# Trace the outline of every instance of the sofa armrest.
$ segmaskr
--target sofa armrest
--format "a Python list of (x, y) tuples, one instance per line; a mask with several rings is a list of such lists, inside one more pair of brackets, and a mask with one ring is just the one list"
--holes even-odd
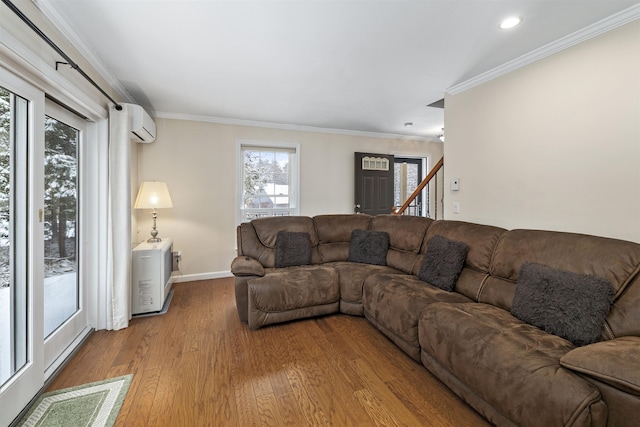
[(231, 271), (234, 276), (264, 276), (265, 272), (264, 268), (261, 263), (257, 260), (253, 258), (246, 256), (237, 256), (232, 262), (231, 267)]
[(600, 342), (574, 349), (563, 356), (560, 361), (561, 365), (568, 369), (584, 374), (623, 391), (635, 395), (640, 396), (640, 358), (640, 337), (632, 336), (628, 336)]

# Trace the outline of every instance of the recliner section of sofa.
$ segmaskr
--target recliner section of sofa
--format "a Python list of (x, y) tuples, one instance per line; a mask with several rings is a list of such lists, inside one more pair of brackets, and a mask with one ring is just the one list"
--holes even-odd
[[(472, 223), (390, 215), (372, 217), (353, 214), (258, 219), (238, 226), (238, 257), (233, 261), (232, 272), (236, 277), (236, 302), (240, 320), (255, 328), (274, 323), (339, 312), (346, 314), (363, 316), (408, 355), (421, 363), (471, 406), (495, 425), (632, 426), (640, 416), (640, 244), (581, 234), (533, 230), (512, 230)], [(598, 342), (578, 348), (567, 340), (519, 320), (510, 313), (520, 269), (524, 263), (536, 263), (564, 271), (597, 276), (609, 281), (615, 290), (615, 297)], [(468, 250), (465, 263), (451, 293), (424, 282), (418, 276), (430, 239), (436, 235), (467, 244)], [(348, 262), (351, 232), (362, 229), (388, 232), (390, 242), (385, 266)], [(309, 232), (312, 243), (312, 265), (274, 268), (275, 241), (279, 230)]]
[[(469, 389), (478, 399), (486, 404), (476, 409), (488, 419), (492, 419), (496, 413), (517, 425), (606, 425), (607, 411), (597, 388), (580, 378), (572, 372), (561, 367), (560, 358), (575, 347), (570, 342), (520, 321), (506, 311), (487, 304), (474, 304), (434, 304), (425, 308), (420, 319), (420, 337), (421, 361), (437, 376), (443, 370), (451, 374)], [(575, 423), (577, 419), (589, 419), (589, 423)]]
[[(618, 425), (620, 414), (611, 414), (619, 402), (631, 400), (636, 403), (624, 405), (624, 411), (640, 416), (639, 379), (635, 374), (635, 386), (628, 389), (616, 382), (614, 389), (597, 386), (597, 375), (584, 383), (584, 371), (593, 373), (594, 369), (579, 369), (587, 362), (598, 358), (598, 348), (608, 343), (636, 363), (640, 363), (640, 341), (633, 337), (631, 346), (615, 345), (616, 337), (637, 325), (637, 315), (627, 319), (626, 328), (619, 328), (615, 317), (613, 328), (610, 324), (619, 304), (628, 309), (622, 293), (631, 291), (630, 282), (637, 279), (640, 263), (640, 244), (580, 234), (534, 230), (513, 230), (503, 234), (495, 246), (488, 275), (478, 292), (478, 304), (434, 304), (425, 308), (420, 319), (420, 345), (422, 363), (444, 381), (453, 375), (480, 403), (476, 409), (487, 418), (507, 420), (519, 425), (607, 425)], [(601, 342), (578, 348), (571, 342), (516, 319), (510, 313), (521, 267), (525, 262), (536, 263), (571, 272), (606, 278), (616, 291), (616, 298), (602, 330)], [(609, 376), (632, 377), (633, 365), (628, 358), (624, 363), (620, 354), (614, 350), (608, 353), (608, 358), (619, 357), (617, 367)], [(605, 358), (601, 356), (596, 371), (607, 365)], [(579, 359), (571, 357), (572, 352), (584, 353)], [(575, 364), (564, 363), (562, 359), (573, 359)]]
[[(438, 302), (460, 303), (465, 302), (475, 302), (483, 281), (488, 277), (493, 250), (499, 238), (506, 230), (497, 227), (454, 221), (435, 221), (426, 232), (422, 253), (415, 263), (412, 275), (403, 275), (391, 277), (383, 275), (370, 275), (364, 285), (363, 300), (365, 317), (411, 357), (418, 361), (420, 360), (420, 348), (418, 340), (418, 324), (421, 312), (429, 305)], [(465, 264), (456, 282), (456, 292), (448, 292), (433, 286), (427, 286), (417, 276), (429, 240), (437, 235), (465, 243), (469, 247)]]
[(310, 265), (291, 268), (282, 268), (262, 277), (256, 278), (248, 283), (248, 324), (255, 329), (270, 324), (334, 313), (338, 311), (340, 302), (339, 274), (335, 269), (320, 265)]

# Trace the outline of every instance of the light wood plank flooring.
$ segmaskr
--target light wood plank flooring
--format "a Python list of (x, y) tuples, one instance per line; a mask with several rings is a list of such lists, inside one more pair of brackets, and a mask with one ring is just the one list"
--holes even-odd
[(128, 328), (120, 331), (97, 331), (52, 384), (49, 391), (132, 373), (134, 378), (115, 426), (457, 426), (485, 426), (489, 424), (417, 363), (408, 357), (363, 318), (344, 315), (335, 315), (277, 325), (252, 331), (237, 319), (232, 278), (174, 284), (175, 293), (168, 313), (160, 316), (133, 319)]

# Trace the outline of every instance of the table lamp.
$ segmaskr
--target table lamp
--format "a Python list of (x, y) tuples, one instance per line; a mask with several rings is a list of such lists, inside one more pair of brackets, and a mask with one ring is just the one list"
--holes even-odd
[(158, 232), (156, 226), (157, 213), (156, 208), (171, 208), (173, 207), (171, 198), (167, 186), (165, 182), (151, 181), (146, 181), (141, 184), (134, 206), (134, 209), (152, 209), (153, 225), (151, 232), (151, 237), (146, 241), (150, 243), (159, 242), (162, 240), (158, 237)]

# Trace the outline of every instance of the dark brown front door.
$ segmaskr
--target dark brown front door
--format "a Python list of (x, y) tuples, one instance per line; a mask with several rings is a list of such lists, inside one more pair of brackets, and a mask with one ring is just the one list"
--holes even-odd
[(355, 212), (372, 215), (385, 214), (391, 213), (394, 205), (394, 156), (385, 154), (361, 153), (355, 152)]

